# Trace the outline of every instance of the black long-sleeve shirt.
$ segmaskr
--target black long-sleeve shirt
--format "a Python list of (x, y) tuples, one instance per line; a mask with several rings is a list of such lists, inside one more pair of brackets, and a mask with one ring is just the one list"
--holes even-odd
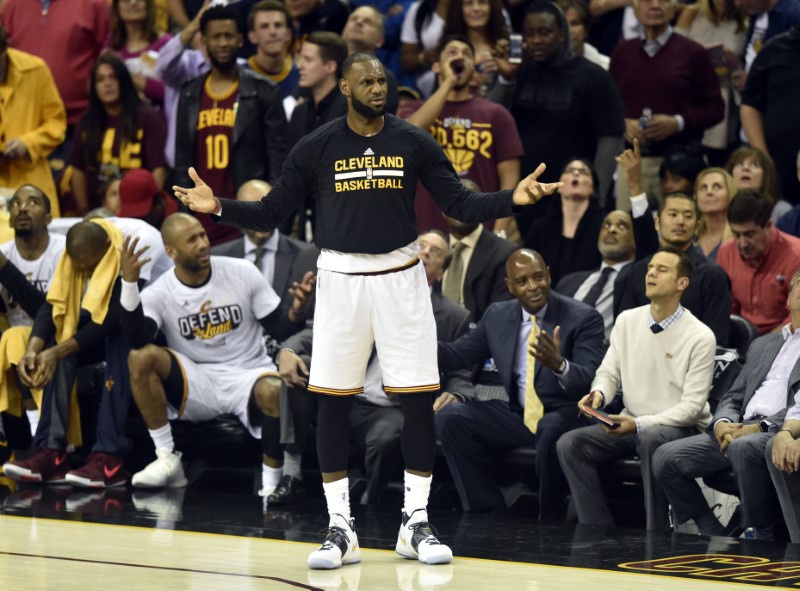
[(0, 271), (0, 282), (6, 289), (16, 303), (32, 318), (36, 318), (38, 311), (45, 302), (45, 294), (38, 290), (13, 263), (7, 261), (5, 265)]
[(311, 194), (317, 202), (316, 243), (318, 247), (348, 253), (381, 254), (391, 252), (416, 240), (418, 234), (414, 211), (414, 200), (418, 180), (422, 183), (446, 214), (465, 222), (478, 222), (511, 215), (513, 211), (513, 190), (490, 193), (473, 193), (463, 187), (452, 165), (430, 134), (392, 115), (386, 115), (383, 129), (376, 136), (364, 137), (350, 129), (345, 117), (332, 121), (300, 140), (286, 159), (281, 178), (260, 202), (225, 202), (219, 222), (244, 228), (265, 231), (273, 229)]

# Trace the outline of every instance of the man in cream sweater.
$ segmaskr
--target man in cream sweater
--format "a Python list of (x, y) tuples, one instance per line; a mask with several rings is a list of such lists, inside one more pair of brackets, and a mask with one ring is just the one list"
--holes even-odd
[(665, 246), (652, 257), (646, 277), (646, 294), (651, 304), (620, 313), (612, 332), (609, 348), (597, 372), (590, 391), (579, 403), (596, 408), (607, 405), (622, 390), (623, 414), (610, 416), (620, 424), (614, 430), (598, 424), (565, 433), (556, 444), (559, 461), (567, 478), (580, 524), (613, 525), (614, 520), (603, 497), (597, 466), (623, 456), (638, 454), (641, 461), (648, 529), (664, 529), (668, 525), (666, 497), (655, 482), (651, 468), (652, 455), (659, 446), (669, 441), (695, 434), (707, 426), (711, 418), (707, 401), (713, 375), (715, 337), (710, 329), (680, 305), (680, 299), (692, 279), (692, 262), (687, 253)]

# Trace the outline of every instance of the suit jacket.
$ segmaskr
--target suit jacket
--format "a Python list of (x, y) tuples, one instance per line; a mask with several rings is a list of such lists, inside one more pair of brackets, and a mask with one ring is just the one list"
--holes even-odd
[[(694, 264), (694, 273), (688, 287), (681, 298), (681, 304), (690, 311), (714, 332), (718, 345), (725, 346), (728, 342), (731, 308), (732, 310), (730, 280), (726, 272), (717, 264), (709, 261), (697, 247), (691, 246), (688, 252)], [(647, 267), (652, 257), (646, 257), (631, 264), (630, 278), (620, 306), (620, 311), (626, 310), (650, 304), (645, 292)]]
[[(587, 271), (580, 271), (568, 274), (559, 281), (555, 288), (557, 292), (568, 297), (574, 298), (576, 292), (587, 278), (599, 269), (594, 269)], [(622, 298), (627, 288), (627, 283), (630, 277), (630, 272), (633, 265), (629, 263), (617, 274), (614, 281), (612, 310), (615, 318), (621, 311)]]
[[(434, 291), (431, 295), (431, 301), (437, 332), (437, 337), (440, 341), (449, 342), (455, 340), (467, 332), (469, 325), (469, 312), (459, 305), (448, 298)], [(456, 392), (467, 398), (473, 398), (475, 394), (470, 371), (466, 369), (459, 370), (443, 371), (440, 365), (441, 391)], [(312, 345), (313, 329), (308, 327), (285, 341), (280, 348), (288, 348), (293, 350), (296, 354), (305, 359), (312, 357)]]
[[(721, 400), (712, 421), (708, 427), (709, 432), (713, 433), (714, 424), (720, 419), (727, 419), (735, 423), (742, 422), (745, 410), (757, 389), (761, 386), (784, 343), (783, 335), (779, 332), (767, 334), (756, 339), (752, 342), (748, 351), (745, 364), (730, 389)], [(794, 405), (794, 397), (800, 386), (800, 360), (798, 360), (791, 371), (788, 381), (785, 407), (766, 419), (780, 427), (783, 423), (788, 408)]]
[[(555, 327), (560, 326), (560, 353), (570, 364), (563, 389), (552, 369), (545, 368), (537, 359), (534, 370), (536, 391), (546, 410), (573, 405), (587, 393), (604, 353), (604, 324), (601, 315), (591, 307), (552, 291), (541, 329), (552, 335)], [(492, 304), (475, 329), (452, 343), (439, 343), (438, 355), (440, 372), (458, 368), (473, 367), (493, 357), (499, 375), (512, 404), (516, 405), (517, 386), (514, 368), (516, 359), (517, 339), (522, 320), (521, 303), (517, 300)]]
[[(273, 183), (279, 178), (287, 151), (285, 139), (286, 127), (286, 117), (279, 90), (271, 81), (256, 74), (243, 66), (239, 66), (239, 100), (231, 140), (229, 168), (237, 188), (250, 179), (260, 179)], [(176, 185), (191, 186), (188, 174), (188, 167), (193, 165), (196, 158), (197, 127), (201, 95), (207, 75), (203, 75), (189, 81), (181, 87), (176, 119), (175, 163)]]
[(519, 247), (514, 243), (499, 237), (492, 232), (484, 228), (480, 235), (470, 259), (469, 265), (465, 271), (463, 296), (464, 300), (464, 306), (470, 313), (470, 321), (475, 322), (479, 321), (490, 305), (495, 302), (507, 300), (513, 298), (505, 284), (506, 273), (505, 269), (506, 259)]
[[(274, 274), (272, 282), (273, 289), (282, 298), (282, 304), (290, 304), (293, 298), (288, 291), (296, 274), (293, 269), (294, 264), (298, 254), (308, 245), (279, 233), (277, 250), (275, 255)], [(225, 256), (237, 258), (243, 258), (245, 254), (244, 249), (244, 237), (236, 240), (214, 246), (211, 250), (212, 255)]]

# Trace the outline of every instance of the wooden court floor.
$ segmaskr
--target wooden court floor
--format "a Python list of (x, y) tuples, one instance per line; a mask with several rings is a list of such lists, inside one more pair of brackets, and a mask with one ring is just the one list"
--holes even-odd
[(305, 565), (307, 554), (319, 545), (319, 529), (325, 525), (324, 507), (319, 500), (306, 501), (291, 511), (265, 510), (260, 499), (237, 492), (197, 489), (142, 494), (125, 489), (91, 494), (66, 488), (46, 487), (0, 491), (0, 590), (26, 591), (51, 590), (228, 590), (381, 590), (546, 591), (612, 589), (616, 591), (733, 589), (758, 586), (800, 587), (800, 547), (740, 540), (671, 534), (648, 534), (640, 530), (586, 528), (568, 524), (546, 526), (520, 516), (463, 515), (457, 512), (432, 512), (431, 517), (457, 556), (451, 566), (428, 566), (400, 558), (392, 550), (398, 523), (395, 509), (355, 510), (364, 562), (331, 572), (309, 571)]

